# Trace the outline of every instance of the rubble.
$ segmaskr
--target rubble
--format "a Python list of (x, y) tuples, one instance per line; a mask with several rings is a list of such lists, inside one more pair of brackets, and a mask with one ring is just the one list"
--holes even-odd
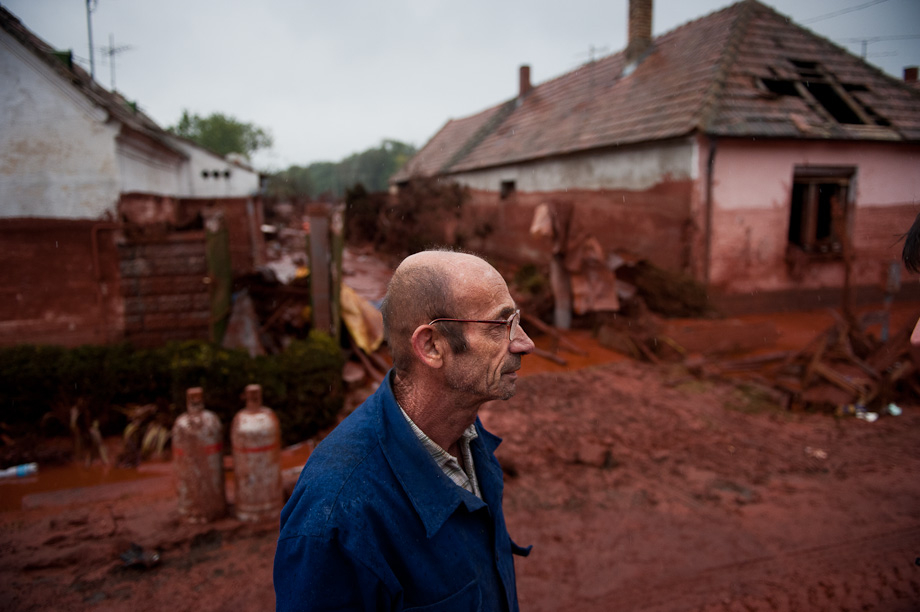
[[(920, 366), (920, 350), (910, 344), (909, 340), (916, 316), (885, 342), (867, 332), (866, 317), (861, 321), (835, 314), (836, 322), (816, 336), (800, 350), (773, 352), (731, 359), (696, 354), (685, 360), (685, 365), (698, 376), (722, 379), (764, 386), (780, 393), (786, 407), (791, 410), (817, 410), (832, 411), (839, 416), (876, 414), (904, 399), (920, 397), (920, 382), (916, 374)], [(872, 416), (860, 417), (872, 422)], [(869, 407), (879, 408), (870, 412)]]

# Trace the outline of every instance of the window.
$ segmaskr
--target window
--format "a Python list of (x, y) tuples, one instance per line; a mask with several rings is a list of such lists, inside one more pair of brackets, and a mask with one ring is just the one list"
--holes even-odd
[(845, 243), (849, 237), (848, 222), (850, 214), (850, 197), (855, 168), (828, 168), (802, 167), (795, 170), (791, 199), (788, 238), (789, 244), (810, 255), (835, 257), (842, 256)]
[(514, 194), (516, 188), (516, 184), (514, 180), (509, 180), (507, 181), (502, 181), (500, 187), (500, 198), (505, 199)]

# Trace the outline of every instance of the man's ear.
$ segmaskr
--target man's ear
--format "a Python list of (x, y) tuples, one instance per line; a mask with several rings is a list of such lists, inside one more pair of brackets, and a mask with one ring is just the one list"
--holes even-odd
[(411, 338), (411, 344), (414, 352), (419, 360), (429, 367), (436, 368), (442, 367), (443, 363), (443, 357), (441, 340), (437, 335), (434, 328), (429, 325), (423, 325), (416, 328)]

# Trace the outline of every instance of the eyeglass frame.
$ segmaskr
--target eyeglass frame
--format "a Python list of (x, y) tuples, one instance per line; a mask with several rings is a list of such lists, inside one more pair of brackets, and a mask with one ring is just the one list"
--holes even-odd
[(514, 326), (515, 318), (517, 319), (518, 327), (520, 329), (520, 309), (516, 309), (507, 320), (484, 320), (466, 319), (440, 318), (432, 320), (429, 325), (440, 322), (480, 323), (498, 325), (504, 325), (508, 327), (509, 336), (508, 334), (509, 343), (515, 339), (511, 336)]

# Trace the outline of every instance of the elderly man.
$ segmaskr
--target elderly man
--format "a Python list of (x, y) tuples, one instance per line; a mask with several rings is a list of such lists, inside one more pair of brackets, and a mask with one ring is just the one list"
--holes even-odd
[(474, 255), (445, 251), (427, 251), (406, 258), (392, 276), (383, 306), (384, 325), (395, 365), (377, 391), (331, 433), (313, 452), (281, 517), (281, 529), (275, 557), (274, 578), (277, 610), (518, 610), (512, 554), (526, 555), (530, 550), (518, 547), (508, 535), (502, 509), (502, 471), (493, 453), (501, 440), (485, 430), (476, 415), (484, 402), (512, 397), (522, 356), (533, 351), (533, 342), (519, 326), (520, 315), (501, 275), (489, 264)]

